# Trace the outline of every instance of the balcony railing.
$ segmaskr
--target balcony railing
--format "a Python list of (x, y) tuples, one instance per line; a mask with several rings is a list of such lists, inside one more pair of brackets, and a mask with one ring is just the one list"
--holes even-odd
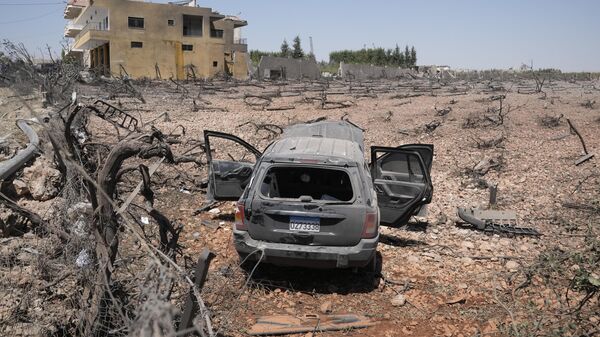
[(84, 26), (80, 33), (82, 35), (92, 30), (99, 31), (108, 31), (109, 29), (108, 23), (107, 25), (105, 21), (101, 21), (97, 22), (90, 22)]
[(85, 7), (89, 5), (89, 0), (68, 0), (67, 3), (67, 5), (73, 5), (83, 7)]
[(234, 44), (247, 44), (247, 39), (245, 38), (234, 38)]

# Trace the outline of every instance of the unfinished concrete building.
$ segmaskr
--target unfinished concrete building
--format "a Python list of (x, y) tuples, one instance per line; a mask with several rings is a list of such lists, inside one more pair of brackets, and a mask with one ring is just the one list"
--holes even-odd
[(309, 59), (298, 59), (267, 56), (263, 56), (259, 63), (256, 76), (261, 79), (308, 79), (315, 80), (321, 77), (320, 71), (316, 61)]
[(389, 79), (395, 79), (410, 76), (409, 74), (414, 73), (412, 70), (398, 67), (387, 67), (364, 64), (349, 64), (341, 62), (338, 71), (338, 76), (344, 79), (357, 80), (361, 80), (380, 79), (384, 78)]
[(164, 78), (185, 79), (191, 76), (199, 78), (208, 78), (218, 75), (228, 75), (238, 79), (248, 78), (249, 59), (246, 40), (241, 37), (241, 28), (247, 25), (246, 21), (237, 17), (223, 15), (208, 8), (196, 7), (196, 1), (181, 1), (167, 4), (153, 3), (137, 0), (68, 0), (63, 17), (70, 20), (65, 29), (65, 36), (74, 39), (72, 54), (79, 57), (91, 68), (105, 75), (116, 74), (127, 75), (133, 78)]

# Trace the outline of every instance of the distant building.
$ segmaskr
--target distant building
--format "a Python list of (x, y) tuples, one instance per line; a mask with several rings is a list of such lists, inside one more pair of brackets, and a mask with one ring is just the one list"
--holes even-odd
[(271, 79), (275, 80), (282, 79), (308, 79), (315, 80), (320, 78), (321, 74), (318, 65), (314, 59), (298, 59), (278, 57), (268, 56), (263, 56), (260, 61), (257, 68), (257, 78), (264, 79)]
[(126, 74), (133, 78), (147, 77), (152, 78), (160, 77), (164, 78), (185, 79), (191, 74), (200, 78), (209, 78), (219, 74), (229, 75), (239, 79), (247, 79), (249, 63), (246, 40), (241, 37), (241, 28), (247, 25), (246, 21), (234, 16), (226, 16), (213, 11), (209, 8), (196, 7), (196, 1), (180, 1), (167, 4), (151, 3), (138, 0), (68, 0), (64, 13), (64, 18), (70, 20), (65, 29), (65, 36), (74, 38), (72, 54), (82, 58), (87, 66), (104, 74)]

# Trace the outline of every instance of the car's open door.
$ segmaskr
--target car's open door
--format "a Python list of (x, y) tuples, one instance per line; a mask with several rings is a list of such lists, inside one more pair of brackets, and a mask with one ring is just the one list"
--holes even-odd
[[(209, 171), (208, 174), (208, 194), (207, 198), (210, 200), (238, 200), (242, 194), (251, 177), (256, 160), (261, 157), (261, 152), (256, 149), (251, 145), (238, 137), (230, 134), (214, 131), (204, 130), (204, 138)], [(237, 161), (224, 149), (215, 150), (213, 142), (213, 148), (211, 148), (211, 138), (218, 138), (231, 141), (240, 145), (254, 157), (253, 160), (245, 161)], [(227, 154), (228, 160), (224, 159), (218, 154)], [(219, 148), (223, 145), (219, 143)]]
[(412, 144), (396, 148), (375, 146), (371, 148), (371, 173), (375, 190), (377, 194), (380, 213), (380, 221), (382, 225), (397, 227), (406, 223), (412, 215), (419, 210), (422, 205), (430, 203), (433, 191), (430, 175), (431, 164), (433, 157), (433, 146), (424, 144)]

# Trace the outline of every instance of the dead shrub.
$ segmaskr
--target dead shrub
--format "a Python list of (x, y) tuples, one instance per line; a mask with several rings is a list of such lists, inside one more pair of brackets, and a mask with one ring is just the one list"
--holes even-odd
[(482, 138), (474, 139), (474, 147), (478, 148), (479, 149), (502, 148), (503, 147), (503, 143), (506, 138), (502, 135), (501, 136), (492, 138), (480, 139)]
[(542, 126), (549, 128), (554, 128), (560, 126), (561, 122), (562, 117), (563, 119), (563, 114), (562, 114), (558, 116), (551, 116), (547, 115), (539, 117), (539, 124)]
[(588, 100), (582, 103), (581, 102), (581, 106), (589, 109), (594, 109), (594, 104), (595, 106), (596, 102), (595, 100)]

